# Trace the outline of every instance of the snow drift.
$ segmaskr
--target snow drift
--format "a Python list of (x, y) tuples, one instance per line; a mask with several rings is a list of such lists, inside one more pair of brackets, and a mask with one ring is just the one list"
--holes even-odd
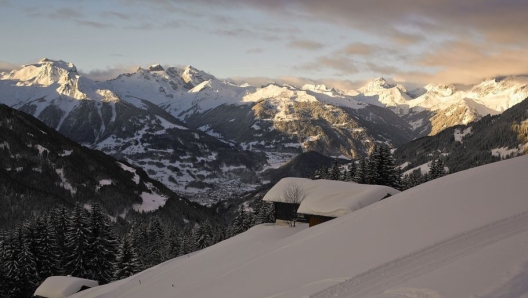
[(80, 291), (84, 287), (88, 288), (97, 287), (98, 283), (97, 281), (68, 276), (51, 276), (46, 279), (36, 290), (34, 294), (36, 296), (42, 297), (57, 298), (64, 298), (69, 296)]
[(191, 255), (174, 259), (124, 280), (82, 292), (72, 297), (224, 297), (228, 298), (259, 297), (289, 298), (300, 297), (471, 297), (519, 297), (528, 291), (525, 281), (528, 274), (528, 266), (523, 265), (528, 259), (528, 199), (525, 192), (528, 172), (528, 157), (520, 157), (446, 176), (398, 194), (357, 211), (308, 229), (303, 225), (296, 228), (262, 225), (252, 228), (247, 232)]

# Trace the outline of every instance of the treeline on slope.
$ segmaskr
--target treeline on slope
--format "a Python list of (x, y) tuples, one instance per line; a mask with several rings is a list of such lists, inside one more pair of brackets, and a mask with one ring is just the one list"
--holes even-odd
[(404, 190), (443, 176), (448, 174), (444, 167), (444, 163), (442, 159), (434, 160), (431, 163), (429, 172), (424, 174), (417, 170), (408, 175), (403, 175), (400, 167), (395, 166), (393, 155), (390, 148), (382, 143), (374, 146), (368, 157), (361, 158), (358, 160), (353, 160), (346, 164), (340, 165), (337, 159), (330, 168), (324, 166), (317, 170), (311, 178), (314, 179), (322, 179), (349, 182), (353, 182), (361, 184), (384, 185), (400, 190)]
[[(96, 201), (124, 226), (128, 225), (127, 221), (122, 221), (120, 216), (127, 217), (128, 221), (151, 216), (158, 216), (177, 225), (183, 226), (187, 220), (192, 223), (208, 219), (215, 222), (223, 222), (214, 211), (179, 197), (158, 181), (153, 180), (141, 169), (131, 167), (126, 161), (119, 161), (101, 152), (84, 147), (70, 140), (31, 116), (0, 104), (0, 229), (16, 227), (27, 219), (47, 213), (58, 205), (63, 205), (70, 210), (77, 204), (89, 204)], [(142, 192), (155, 192), (167, 198), (166, 205), (154, 213), (140, 214), (132, 210), (132, 204), (142, 204)]]
[(364, 184), (386, 185), (397, 189), (401, 189), (401, 174), (399, 170), (395, 165), (391, 150), (387, 145), (375, 145), (371, 151), (368, 157), (361, 158), (358, 160), (353, 160), (345, 166), (340, 166), (337, 159), (331, 167), (322, 167), (314, 173), (312, 179), (322, 179), (343, 181)]
[(126, 232), (119, 236), (109, 216), (98, 203), (92, 204), (89, 211), (77, 204), (73, 211), (61, 206), (23, 223), (8, 231), (0, 232), (0, 297), (5, 298), (31, 297), (38, 286), (49, 276), (68, 275), (95, 280), (102, 284), (128, 277), (134, 274), (173, 258), (195, 252), (243, 232), (255, 225), (274, 221), (273, 214), (273, 205), (257, 200), (252, 210), (246, 210), (240, 206), (233, 224), (228, 227), (207, 220), (196, 224), (180, 226), (156, 216), (137, 218), (130, 226)]
[[(516, 156), (517, 152), (506, 156), (494, 156), (491, 150), (498, 148), (515, 148), (528, 142), (528, 99), (520, 103), (498, 115), (492, 116), (488, 115), (477, 121), (464, 126), (460, 125), (446, 129), (434, 136), (421, 138), (401, 146), (395, 151), (394, 156), (398, 164), (409, 162), (408, 168), (412, 168), (426, 163), (434, 159), (443, 159), (451, 174), (456, 172)], [(464, 136), (461, 141), (455, 140), (455, 131), (463, 132), (471, 127), (471, 132)], [(527, 154), (526, 147), (521, 154)]]

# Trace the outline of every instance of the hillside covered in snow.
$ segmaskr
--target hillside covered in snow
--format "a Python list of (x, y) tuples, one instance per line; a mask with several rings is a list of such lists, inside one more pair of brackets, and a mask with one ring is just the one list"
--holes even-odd
[(123, 280), (76, 294), (74, 298), (103, 297), (193, 297), (197, 298), (216, 297), (292, 298), (309, 297), (374, 297), (378, 298), (425, 297), (520, 297), (528, 293), (526, 281), (528, 273), (528, 202), (525, 192), (526, 177), (528, 173), (528, 157), (520, 157), (450, 175), (402, 192), (382, 201), (312, 228), (301, 226), (293, 228), (269, 224), (257, 226), (242, 234), (198, 252), (172, 260)]

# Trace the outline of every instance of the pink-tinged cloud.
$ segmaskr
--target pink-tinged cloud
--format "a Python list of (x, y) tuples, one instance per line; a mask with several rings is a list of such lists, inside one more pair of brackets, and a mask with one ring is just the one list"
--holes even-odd
[(318, 85), (323, 84), (330, 88), (335, 88), (341, 90), (351, 90), (356, 89), (360, 87), (362, 82), (346, 80), (321, 79), (317, 80), (302, 77), (286, 76), (281, 76), (276, 78), (260, 77), (234, 77), (225, 80), (234, 82), (238, 84), (243, 84), (247, 83), (253, 86), (257, 87), (264, 86), (271, 83), (275, 83), (279, 85), (283, 85), (285, 84), (300, 87), (304, 86), (306, 84)]
[(325, 47), (325, 45), (319, 42), (311, 40), (304, 40), (294, 39), (289, 42), (288, 45), (290, 47), (303, 50), (310, 50), (312, 51), (321, 49)]
[(104, 69), (97, 69), (87, 72), (80, 70), (80, 74), (85, 76), (93, 80), (98, 81), (104, 81), (115, 78), (121, 74), (126, 73), (131, 73), (135, 71), (139, 66), (132, 66), (116, 65), (118, 66), (111, 67)]
[(1, 61), (0, 62), (0, 73), (3, 72), (9, 72), (15, 69), (17, 69), (21, 67), (21, 65), (14, 64), (9, 62)]

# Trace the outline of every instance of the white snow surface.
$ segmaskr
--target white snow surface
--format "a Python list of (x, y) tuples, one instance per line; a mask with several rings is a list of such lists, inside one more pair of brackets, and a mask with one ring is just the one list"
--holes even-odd
[(34, 294), (36, 296), (46, 297), (51, 298), (64, 298), (69, 296), (75, 293), (80, 290), (83, 286), (92, 287), (97, 287), (98, 283), (97, 281), (68, 276), (51, 276), (46, 279), (36, 290)]
[(409, 175), (416, 170), (419, 169), (422, 174), (428, 173), (430, 170), (430, 166), (431, 162), (427, 162), (427, 163), (421, 165), (408, 170), (403, 173), (403, 175)]
[(520, 297), (527, 294), (526, 277), (528, 273), (528, 201), (525, 188), (528, 171), (528, 155), (445, 176), (400, 193), (357, 211), (308, 229), (305, 225), (295, 228), (276, 226), (272, 224), (259, 225), (244, 233), (193, 254), (172, 260), (126, 279), (79, 293), (71, 297), (129, 298), (150, 297), (188, 297), (199, 298), (220, 297), (233, 298), (368, 297)]
[(523, 152), (528, 149), (528, 143), (524, 144), (520, 144), (515, 148), (503, 147), (499, 148), (495, 148), (491, 150), (492, 155), (495, 156), (502, 157), (500, 158), (504, 159), (509, 155), (515, 156), (518, 155), (522, 155)]
[(141, 183), (140, 182), (140, 178), (135, 169), (120, 162), (118, 162), (119, 166), (124, 170), (130, 172), (134, 174), (133, 181), (137, 184)]
[(359, 184), (352, 182), (346, 182), (327, 180), (314, 180), (302, 178), (294, 178), (288, 177), (281, 180), (267, 192), (263, 199), (264, 201), (279, 202), (284, 202), (283, 191), (291, 185), (298, 185), (306, 195), (306, 196), (299, 206), (298, 213), (305, 214), (319, 215), (330, 217), (338, 217), (360, 209), (381, 200), (388, 194), (393, 195), (400, 192), (399, 191), (386, 186)]
[(454, 137), (455, 141), (461, 142), (462, 144), (462, 140), (466, 135), (471, 134), (472, 130), (472, 127), (469, 127), (460, 132), (460, 129), (455, 129), (454, 132)]
[(135, 204), (132, 206), (135, 211), (142, 212), (151, 212), (156, 210), (165, 205), (167, 198), (161, 195), (154, 193), (149, 193), (143, 192), (141, 195), (142, 201), (143, 199), (142, 204)]

